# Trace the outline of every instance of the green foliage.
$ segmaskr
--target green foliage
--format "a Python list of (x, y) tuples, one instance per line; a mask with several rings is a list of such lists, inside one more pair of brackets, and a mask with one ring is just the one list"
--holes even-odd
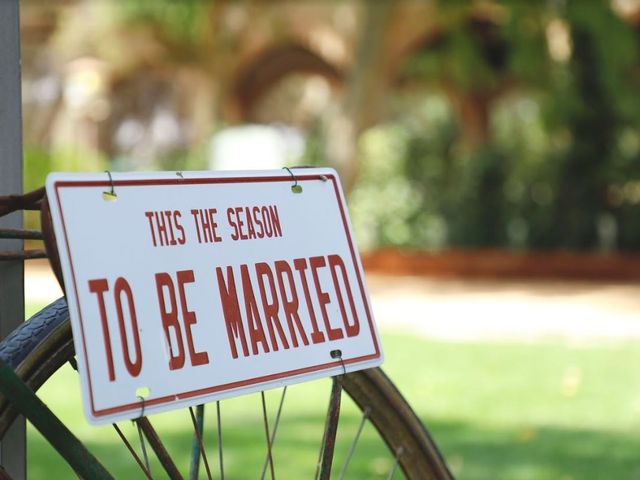
[(125, 23), (137, 25), (148, 25), (157, 27), (157, 31), (165, 37), (167, 41), (175, 45), (190, 46), (198, 45), (201, 40), (208, 12), (213, 3), (201, 0), (158, 0), (144, 1), (116, 2), (115, 6), (120, 17)]
[(500, 25), (500, 34), (508, 45), (509, 50), (507, 71), (516, 78), (533, 85), (544, 85), (548, 82), (548, 78), (551, 62), (548, 56), (545, 35), (545, 29), (546, 23), (541, 11), (540, 5), (535, 2), (524, 2), (517, 0), (509, 5), (508, 21)]
[[(385, 369), (427, 425), (458, 479), (508, 479), (513, 480), (631, 478), (637, 473), (639, 464), (635, 451), (640, 445), (636, 423), (628, 420), (637, 416), (638, 366), (639, 355), (636, 343), (622, 344), (568, 346), (558, 342), (517, 344), (509, 343), (450, 343), (417, 340), (413, 337), (387, 336), (385, 346), (388, 360)], [(410, 367), (424, 354), (437, 361), (422, 361), (418, 370)], [(620, 364), (633, 366), (630, 371), (620, 371)]]
[(321, 121), (315, 121), (312, 125), (307, 135), (305, 143), (305, 148), (300, 159), (295, 163), (299, 166), (311, 166), (322, 167), (326, 166), (326, 159), (322, 123)]
[(26, 192), (34, 190), (43, 186), (47, 175), (52, 171), (52, 156), (48, 150), (25, 144), (23, 154), (24, 176), (24, 191)]
[(418, 103), (413, 116), (405, 120), (374, 128), (361, 139), (362, 168), (359, 179), (350, 196), (350, 205), (358, 238), (364, 248), (379, 246), (404, 246), (418, 248), (438, 249), (447, 246), (487, 246), (507, 244), (504, 193), (508, 165), (506, 157), (496, 148), (488, 148), (474, 152), (465, 152), (460, 143), (460, 131), (445, 97), (431, 94)]
[(89, 172), (102, 171), (107, 168), (106, 159), (96, 153), (89, 151), (81, 151), (78, 149), (46, 149), (30, 145), (25, 145), (23, 153), (24, 161), (24, 187), (25, 191), (30, 191), (38, 188), (44, 185), (47, 175), (51, 172), (75, 172), (80, 171)]
[[(52, 172), (74, 172), (81, 171), (88, 172), (105, 170), (107, 166), (106, 159), (94, 152), (86, 151), (81, 151), (77, 149), (46, 149), (31, 145), (25, 145), (23, 152), (23, 165), (24, 191), (28, 192), (42, 187), (45, 183), (47, 175)], [(39, 216), (36, 212), (27, 211), (24, 218), (25, 228), (38, 228)]]
[(173, 170), (178, 171), (201, 170), (205, 170), (209, 168), (205, 152), (203, 147), (199, 148), (193, 148), (189, 150), (182, 150), (182, 149), (169, 152), (161, 156), (156, 161), (158, 171), (159, 170)]
[(429, 54), (414, 56), (404, 67), (403, 75), (413, 78), (419, 78), (436, 85), (442, 83), (452, 83), (462, 90), (469, 91), (496, 87), (497, 76), (483, 55), (482, 48), (474, 34), (466, 29), (457, 29), (442, 38), (435, 41)]
[(507, 160), (501, 152), (494, 148), (488, 147), (473, 153), (460, 170), (457, 191), (451, 205), (449, 215), (450, 245), (466, 247), (475, 247), (506, 246), (507, 240), (504, 191), (507, 171)]
[[(397, 107), (395, 119), (375, 135), (386, 135), (386, 143), (399, 145), (387, 152), (365, 135), (362, 152), (363, 175), (352, 196), (356, 229), (361, 231), (365, 247), (389, 245), (428, 248), (447, 246), (482, 247), (597, 249), (640, 249), (640, 100), (639, 94), (640, 46), (634, 28), (613, 11), (607, 2), (571, 2), (561, 3), (504, 1), (490, 16), (491, 21), (456, 2), (442, 9), (443, 31), (426, 43), (401, 69), (401, 76), (412, 85), (423, 81), (430, 91), (414, 92), (411, 100)], [(462, 99), (485, 102), (489, 111), (489, 134), (482, 144), (471, 149), (465, 142), (466, 128), (463, 109), (447, 107), (449, 128), (427, 119), (437, 109), (430, 99), (439, 88), (448, 93), (439, 101), (457, 103)], [(549, 43), (563, 36), (567, 57), (549, 55)]]
[(631, 93), (638, 87), (628, 80), (633, 68), (637, 68), (639, 57), (636, 43), (631, 33), (631, 28), (602, 3), (595, 2), (587, 8), (580, 8), (570, 2), (566, 14), (570, 26), (573, 49), (572, 55), (566, 66), (567, 81), (552, 85), (555, 115), (553, 127), (565, 128), (570, 140), (566, 150), (558, 157), (557, 198), (557, 208), (554, 220), (557, 231), (557, 244), (562, 247), (577, 248), (595, 248), (601, 243), (601, 221), (616, 208), (609, 204), (606, 194), (611, 177), (616, 175), (617, 136), (622, 129), (635, 123), (640, 117), (629, 112), (629, 105), (637, 105), (636, 95)]

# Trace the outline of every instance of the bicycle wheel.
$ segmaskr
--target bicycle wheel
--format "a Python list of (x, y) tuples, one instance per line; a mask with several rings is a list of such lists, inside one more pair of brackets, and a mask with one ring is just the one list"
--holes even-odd
[[(435, 444), (420, 421), (393, 384), (379, 368), (350, 373), (342, 376), (340, 382), (357, 407), (363, 413), (359, 432), (366, 420), (373, 425), (390, 453), (393, 463), (387, 478), (391, 478), (397, 467), (407, 479), (448, 479), (452, 476)], [(19, 327), (0, 344), (0, 356), (32, 390), (36, 391), (57, 371), (68, 361), (73, 360), (74, 350), (65, 299), (60, 299), (45, 308)], [(17, 412), (4, 397), (0, 397), (0, 440), (16, 418)], [(347, 478), (351, 478), (347, 467), (356, 444), (352, 443), (348, 453), (344, 455), (346, 462), (340, 470), (340, 478), (346, 473)], [(338, 464), (333, 473), (338, 474)], [(359, 431), (355, 436), (357, 442)]]

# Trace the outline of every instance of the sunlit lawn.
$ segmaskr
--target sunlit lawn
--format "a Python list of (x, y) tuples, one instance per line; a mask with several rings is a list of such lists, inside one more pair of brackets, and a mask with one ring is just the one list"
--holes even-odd
[[(640, 344), (627, 344), (568, 346), (559, 342), (527, 344), (453, 343), (429, 341), (410, 336), (386, 334), (384, 340), (386, 358), (385, 369), (430, 429), (458, 478), (522, 480), (634, 479), (640, 476)], [(312, 478), (321, 434), (321, 418), (327, 403), (329, 382), (325, 381), (289, 389), (274, 453), (274, 461), (279, 471), (278, 478)], [(259, 395), (251, 395), (236, 401), (222, 401), (226, 478), (258, 478), (265, 453)], [(65, 367), (59, 376), (61, 381), (42, 390), (42, 397), (68, 422), (78, 426), (73, 429), (96, 447), (97, 454), (109, 464), (127, 461), (129, 457), (111, 427), (97, 428), (88, 426), (82, 415), (79, 395), (72, 387), (77, 381), (71, 367)], [(385, 478), (392, 461), (369, 427), (357, 449), (368, 454), (366, 459), (356, 456), (348, 471), (356, 478)], [(69, 478), (71, 474), (36, 432), (29, 435), (29, 460), (30, 478)], [(190, 421), (187, 413), (182, 411), (154, 419), (154, 423), (169, 428), (168, 446), (186, 466), (192, 435), (177, 428)], [(338, 469), (359, 421), (358, 413), (347, 403), (340, 428), (336, 459)], [(214, 408), (206, 411), (207, 431), (205, 442), (210, 445), (209, 460), (214, 471), (218, 470)], [(137, 433), (129, 421), (121, 424), (135, 445)], [(268, 400), (272, 417), (278, 400), (277, 392), (269, 392)], [(116, 478), (133, 478), (122, 473)]]

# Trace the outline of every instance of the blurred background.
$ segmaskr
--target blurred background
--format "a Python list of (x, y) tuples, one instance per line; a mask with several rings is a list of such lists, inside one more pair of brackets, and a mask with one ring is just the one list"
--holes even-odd
[[(388, 371), (431, 430), (459, 479), (640, 479), (640, 142), (640, 4), (639, 0), (446, 1), (355, 1), (59, 0), (52, 2), (21, 0), (25, 189), (38, 188), (49, 171), (243, 169), (306, 165), (332, 166), (340, 172), (372, 293), (374, 308), (385, 338)], [(32, 311), (56, 292), (36, 263), (27, 279)]]
[(640, 185), (639, 6), (635, 0), (592, 1), (354, 2), (235, 2), (195, 0), (41, 2), (22, 1), (25, 163), (28, 187), (40, 185), (49, 170), (126, 170), (272, 167), (300, 164), (329, 165), (339, 170), (349, 197), (358, 237), (364, 249), (388, 246), (436, 250), (449, 247), (492, 247), (519, 249), (635, 250), (640, 243)]

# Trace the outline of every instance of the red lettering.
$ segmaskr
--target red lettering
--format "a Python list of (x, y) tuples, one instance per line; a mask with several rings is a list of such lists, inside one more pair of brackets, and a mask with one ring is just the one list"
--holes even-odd
[[(352, 293), (348, 279), (345, 265), (342, 259), (339, 255), (328, 255), (328, 261), (338, 301), (339, 306), (347, 336), (350, 337), (356, 336), (360, 330), (359, 322)], [(341, 275), (343, 280), (348, 300), (350, 305), (351, 315), (353, 319), (353, 324), (349, 323), (339, 282), (336, 270), (340, 270)]]
[(107, 279), (97, 279), (88, 281), (89, 287), (89, 291), (97, 294), (100, 317), (103, 331), (103, 337), (107, 362), (108, 376), (110, 381), (115, 381), (115, 375), (110, 335), (107, 320), (104, 296), (104, 293), (109, 290)]
[(217, 234), (216, 229), (218, 225), (215, 220), (215, 214), (217, 213), (217, 209), (213, 208), (207, 209), (192, 209), (191, 212), (194, 218), (199, 243), (208, 243), (219, 242), (223, 239)]
[(278, 211), (276, 205), (272, 205), (274, 206), (269, 206), (269, 213), (273, 226), (274, 236), (277, 236), (282, 237), (282, 233)]
[(217, 213), (217, 209), (213, 208), (209, 208), (211, 209), (208, 209), (208, 213), (210, 222), (212, 238), (214, 242), (219, 242), (223, 239), (217, 234), (216, 230), (218, 226), (216, 222), (214, 217)]
[(173, 218), (175, 227), (179, 231), (180, 235), (180, 236), (177, 241), (179, 245), (184, 245), (186, 242), (185, 230), (179, 220), (181, 217), (181, 212), (179, 211), (174, 211)]
[(233, 218), (234, 210), (233, 208), (228, 208), (227, 211), (227, 217), (229, 225), (234, 229), (234, 231), (230, 237), (234, 240), (238, 240), (240, 238), (239, 229), (238, 225), (234, 222)]
[[(262, 301), (263, 309), (273, 351), (278, 351), (279, 347), (275, 336), (274, 327), (277, 331), (283, 346), (286, 350), (290, 347), (285, 335), (278, 316), (279, 307), (273, 274), (268, 264), (262, 262), (256, 264), (255, 268), (258, 279), (258, 283)], [(271, 302), (268, 301), (265, 285), (265, 277), (269, 285), (270, 294), (271, 298)]]
[(319, 256), (309, 258), (310, 265), (318, 300), (327, 334), (330, 340), (337, 340), (343, 338), (343, 331), (339, 328), (332, 328), (329, 319), (326, 306), (330, 301), (330, 297), (326, 292), (322, 291), (318, 275), (318, 269), (326, 266), (326, 263), (323, 256)]
[(168, 245), (169, 243), (167, 232), (167, 228), (164, 217), (163, 212), (154, 212), (154, 216), (158, 233), (159, 240), (159, 244), (162, 246)]
[(248, 206), (245, 210), (245, 214), (247, 219), (248, 237), (250, 239), (255, 239), (256, 235), (251, 214), (249, 209)]
[(185, 284), (195, 282), (194, 273), (192, 270), (177, 271), (177, 277), (181, 307), (187, 342), (191, 363), (194, 366), (201, 365), (209, 363), (209, 358), (207, 352), (196, 352), (193, 342), (192, 329), (193, 325), (197, 323), (195, 312), (188, 310), (185, 291)]
[(213, 241), (211, 221), (211, 217), (206, 210), (200, 210), (201, 223), (203, 231), (204, 243), (212, 243)]
[(224, 275), (221, 267), (216, 267), (216, 272), (218, 281), (218, 285), (228, 337), (230, 347), (234, 359), (238, 357), (236, 341), (239, 337), (244, 357), (249, 356), (246, 338), (243, 325), (241, 319), (238, 300), (232, 267), (228, 265), (227, 270), (227, 275), (228, 281), (225, 281)]
[[(116, 281), (114, 287), (114, 294), (122, 347), (125, 365), (130, 374), (135, 377), (139, 375), (142, 365), (141, 347), (139, 337), (137, 321), (132, 292), (128, 283), (124, 278), (120, 277)], [(122, 293), (126, 296), (135, 353), (135, 360), (131, 359), (124, 320), (124, 315), (122, 307)]]
[(152, 242), (154, 246), (165, 246), (169, 245), (174, 246), (179, 244), (182, 245), (186, 243), (186, 238), (185, 231), (180, 221), (181, 216), (181, 212), (177, 210), (167, 210), (163, 211), (149, 211), (145, 212), (152, 238)]
[(259, 227), (259, 229), (256, 234), (258, 238), (264, 238), (265, 235), (264, 232), (263, 222), (260, 220), (259, 215), (260, 211), (259, 207), (255, 206), (252, 208), (252, 212), (254, 220), (254, 221)]
[[(141, 370), (142, 364), (141, 348), (138, 330), (137, 320), (132, 291), (127, 281), (124, 278), (120, 277), (116, 279), (114, 287), (114, 296), (124, 362), (127, 370), (131, 376), (138, 376)], [(108, 377), (110, 381), (115, 381), (115, 372), (110, 334), (107, 320), (105, 300), (104, 295), (109, 289), (108, 281), (105, 279), (97, 279), (88, 281), (90, 292), (96, 293), (97, 297), (103, 333), (103, 337), (107, 362)], [(135, 359), (132, 360), (126, 328), (122, 300), (123, 293), (125, 295), (129, 314), (131, 332), (133, 339), (133, 344)]]
[[(162, 272), (155, 275), (156, 283), (156, 287), (159, 303), (161, 319), (166, 338), (169, 348), (170, 355), (169, 366), (170, 370), (181, 369), (184, 365), (185, 359), (183, 342), (181, 331), (178, 320), (178, 313), (173, 281), (168, 273)], [(169, 310), (166, 305), (164, 290), (168, 291), (169, 299)], [(178, 351), (174, 353), (174, 343), (172, 340), (172, 330), (175, 337), (175, 342)]]
[(154, 225), (152, 220), (153, 216), (154, 215), (152, 211), (148, 211), (144, 213), (146, 217), (147, 217), (151, 234), (152, 238), (153, 246), (157, 246), (156, 238), (154, 230)]
[[(291, 268), (287, 262), (282, 260), (275, 262), (276, 275), (277, 279), (285, 317), (287, 322), (292, 343), (294, 347), (298, 347), (298, 341), (294, 326), (297, 327), (298, 331), (302, 340), (305, 345), (309, 345), (309, 341), (302, 325), (298, 312), (299, 303), (297, 293)], [(287, 293), (285, 287), (285, 276), (291, 292), (291, 301), (287, 297)]]
[(270, 206), (236, 207), (227, 209), (227, 217), (229, 225), (233, 228), (233, 232), (231, 236), (232, 240), (243, 240), (263, 238), (282, 237), (282, 230), (277, 205)]
[(310, 295), (307, 281), (305, 271), (307, 268), (307, 263), (304, 258), (294, 259), (294, 266), (300, 277), (303, 288), (303, 291), (312, 326), (311, 338), (314, 344), (325, 342), (325, 338), (323, 333), (318, 328), (317, 322)]
[(241, 215), (243, 211), (242, 207), (236, 207), (235, 210), (236, 218), (238, 223), (238, 227), (240, 234), (240, 239), (244, 240), (248, 239), (247, 235), (244, 232), (242, 228), (244, 225)]
[(191, 209), (190, 212), (193, 216), (196, 227), (197, 239), (198, 237), (198, 243), (202, 243), (202, 240), (200, 232), (199, 214), (199, 210), (197, 209)]
[(264, 224), (265, 231), (265, 235), (270, 239), (273, 235), (272, 221), (269, 215), (269, 212), (266, 206), (261, 207), (261, 213)]
[(254, 355), (258, 354), (258, 343), (262, 343), (263, 349), (266, 354), (270, 351), (267, 342), (253, 291), (247, 265), (243, 264), (241, 268), (242, 285), (245, 302), (245, 307), (250, 338), (252, 347), (252, 351)]
[(169, 245), (174, 246), (178, 243), (176, 242), (173, 227), (173, 216), (171, 211), (168, 210), (163, 212), (166, 218), (166, 224), (168, 227), (170, 238)]

